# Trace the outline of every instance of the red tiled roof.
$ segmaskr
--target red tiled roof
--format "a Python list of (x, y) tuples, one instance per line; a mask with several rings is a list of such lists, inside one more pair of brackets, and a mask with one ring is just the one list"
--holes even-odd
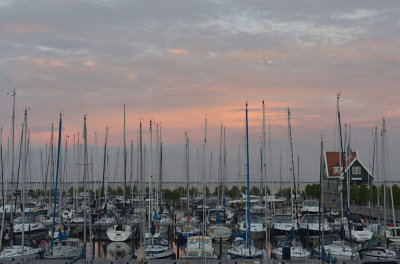
[[(334, 174), (333, 172), (333, 168), (335, 167), (339, 167), (341, 163), (342, 167), (343, 167), (343, 160), (347, 160), (343, 157), (345, 157), (345, 153), (343, 151), (341, 157), (339, 154), (341, 153), (337, 152), (330, 152), (326, 151), (325, 154), (325, 159), (326, 157), (325, 163), (327, 167), (327, 170), (328, 176), (332, 177), (333, 176), (340, 176), (339, 172)], [(353, 162), (353, 160), (357, 158), (357, 152), (352, 152), (351, 156), (350, 156), (346, 162), (347, 162), (347, 166)], [(341, 159), (340, 161), (338, 160)]]

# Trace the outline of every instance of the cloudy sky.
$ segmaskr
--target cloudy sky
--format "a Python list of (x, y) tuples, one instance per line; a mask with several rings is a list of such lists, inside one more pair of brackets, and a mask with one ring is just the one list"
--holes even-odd
[(335, 139), (336, 94), (341, 90), (341, 107), (343, 123), (351, 124), (353, 148), (358, 149), (365, 165), (371, 163), (371, 126), (381, 126), (382, 116), (386, 116), (393, 171), (397, 172), (400, 143), (396, 140), (400, 131), (400, 1), (306, 1), (238, 1), (221, 0), (209, 1), (156, 1), (70, 0), (26, 1), (0, 0), (0, 123), (4, 128), (3, 142), (7, 142), (11, 127), (12, 98), (6, 94), (13, 89), (17, 89), (17, 131), (19, 131), (24, 109), (29, 108), (28, 114), (32, 143), (39, 147), (49, 141), (51, 123), (58, 123), (59, 112), (63, 113), (64, 133), (72, 135), (82, 131), (84, 113), (88, 120), (89, 142), (93, 144), (96, 131), (99, 145), (103, 144), (106, 126), (110, 127), (110, 145), (122, 145), (123, 107), (125, 103), (127, 114), (127, 140), (136, 143), (139, 122), (142, 118), (148, 142), (148, 125), (150, 118), (161, 124), (166, 158), (166, 180), (182, 179), (184, 132), (189, 133), (194, 164), (196, 160), (195, 148), (200, 147), (204, 133), (204, 117), (208, 118), (208, 155), (213, 152), (213, 167), (218, 166), (219, 126), (223, 123), (227, 128), (228, 174), (237, 175), (237, 154), (239, 145), (243, 147), (245, 102), (249, 101), (252, 157), (257, 160), (262, 121), (261, 101), (266, 101), (266, 123), (271, 125), (271, 156), (275, 177), (279, 168), (279, 153), (287, 157), (287, 107), (291, 107), (295, 157), (299, 154), (301, 162), (301, 174), (307, 180), (318, 180), (320, 134), (324, 135), (326, 147), (332, 150)]

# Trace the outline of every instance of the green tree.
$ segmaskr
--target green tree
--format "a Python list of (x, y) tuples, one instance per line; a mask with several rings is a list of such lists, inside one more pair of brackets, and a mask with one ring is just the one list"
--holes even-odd
[(189, 194), (191, 198), (194, 198), (195, 196), (198, 192), (197, 188), (193, 187), (191, 189), (190, 187)]
[(231, 197), (232, 198), (236, 198), (238, 195), (239, 190), (238, 186), (234, 185), (233, 185), (231, 189), (227, 190), (227, 195)]
[(305, 193), (306, 197), (313, 199), (319, 199), (320, 193), (320, 184), (307, 184), (305, 188)]
[(358, 188), (357, 193), (358, 203), (362, 205), (367, 205), (369, 200), (369, 189), (365, 184), (361, 184)]
[(397, 208), (399, 207), (400, 203), (400, 187), (396, 184), (395, 183), (392, 187), (393, 197), (394, 206)]
[(261, 195), (260, 194), (260, 190), (257, 186), (253, 186), (251, 189), (251, 194), (257, 196)]
[(123, 191), (122, 187), (118, 186), (116, 190), (116, 194), (120, 196), (121, 195), (123, 195)]
[(280, 196), (282, 192), (282, 195), (288, 199), (290, 199), (290, 196), (291, 192), (290, 187), (286, 187), (288, 188), (282, 188), (282, 190), (279, 189), (277, 193), (274, 195), (279, 196)]

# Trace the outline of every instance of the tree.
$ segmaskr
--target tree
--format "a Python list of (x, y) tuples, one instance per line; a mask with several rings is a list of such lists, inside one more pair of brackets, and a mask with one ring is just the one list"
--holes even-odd
[(260, 194), (260, 190), (257, 186), (253, 186), (251, 189), (251, 194), (257, 196), (261, 195)]
[(363, 205), (367, 205), (369, 200), (369, 191), (368, 187), (364, 184), (362, 184), (358, 187), (357, 194), (357, 199), (359, 204)]
[(305, 188), (305, 195), (310, 198), (314, 199), (318, 199), (320, 195), (320, 184), (307, 184)]
[(237, 197), (239, 192), (239, 188), (235, 185), (233, 185), (231, 189), (226, 192), (228, 196), (232, 197), (230, 198), (235, 198)]

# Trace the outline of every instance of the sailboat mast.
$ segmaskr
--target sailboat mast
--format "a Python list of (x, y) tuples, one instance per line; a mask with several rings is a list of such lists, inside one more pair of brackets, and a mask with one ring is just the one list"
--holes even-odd
[[(267, 221), (268, 217), (268, 211), (269, 207), (268, 202), (267, 181), (266, 164), (266, 137), (265, 116), (265, 108), (264, 99), (262, 102), (263, 120), (263, 124), (262, 153), (262, 162), (261, 166), (262, 174), (262, 178), (265, 179), (265, 183), (264, 188), (265, 188), (264, 192), (265, 198), (265, 219), (266, 229), (265, 233), (266, 237), (266, 251), (268, 255), (268, 225)], [(261, 189), (261, 194), (263, 193), (263, 189)], [(261, 195), (262, 197), (263, 199), (263, 195)]]
[(206, 154), (207, 134), (207, 118), (205, 118), (205, 130), (203, 148), (203, 171), (203, 209), (202, 207), (203, 215), (203, 234), (202, 239), (203, 237), (202, 246), (202, 253), (204, 256), (204, 263), (206, 263), (206, 255), (204, 251), (205, 242), (204, 239), (206, 232), (206, 201), (207, 197), (206, 188)]
[(223, 172), (222, 177), (223, 175), (222, 182), (222, 204), (224, 208), (225, 206), (225, 190), (226, 172), (226, 160), (227, 156), (226, 151), (226, 128), (224, 125), (223, 135), (224, 139), (223, 140)]
[(134, 156), (133, 149), (133, 140), (131, 140), (130, 155), (130, 188), (131, 200), (130, 204), (131, 208), (132, 208), (134, 200), (133, 191), (133, 154)]
[[(25, 228), (25, 190), (26, 174), (27, 154), (27, 110), (25, 110), (23, 127), (24, 135), (24, 141), (23, 162), (22, 173), (23, 177), (22, 182), (22, 197), (21, 195), (22, 203), (22, 209), (21, 207), (22, 215), (22, 259), (24, 259), (24, 252)], [(22, 146), (22, 141), (21, 144)]]
[(162, 196), (162, 176), (163, 170), (162, 172), (163, 158), (162, 150), (163, 152), (161, 137), (161, 127), (160, 129), (160, 158), (159, 163), (160, 161), (159, 168), (159, 208), (161, 209), (163, 197)]
[[(223, 168), (222, 161), (222, 133), (223, 127), (221, 124), (220, 131), (220, 140), (219, 157), (218, 180), (218, 184), (217, 201), (219, 205), (220, 203), (220, 197), (222, 182), (222, 172)], [(221, 203), (222, 205), (222, 202)]]
[[(57, 157), (56, 176), (54, 189), (54, 193), (53, 218), (52, 237), (51, 244), (51, 249), (53, 249), (54, 241), (55, 225), (55, 221), (57, 202), (58, 180), (58, 177), (60, 165), (61, 142), (62, 137), (61, 132), (62, 134), (62, 115), (60, 112), (59, 129), (59, 133), (58, 146)], [(59, 210), (61, 211), (61, 207)]]
[(123, 138), (123, 142), (124, 160), (124, 186), (123, 190), (124, 200), (124, 209), (126, 205), (126, 178), (127, 170), (126, 172), (127, 162), (127, 157), (126, 140), (126, 117), (125, 104), (124, 107), (124, 125)]
[[(392, 181), (391, 178), (392, 178), (390, 175), (389, 180), (389, 184), (391, 199), (392, 218), (393, 222), (394, 228), (395, 237), (397, 237), (397, 229), (395, 213), (394, 208), (394, 202)], [(389, 152), (387, 141), (386, 125), (385, 118), (383, 118), (383, 129), (382, 127), (383, 132), (382, 134), (384, 145), (382, 146), (383, 152)], [(386, 167), (388, 172), (390, 173), (391, 171), (390, 164), (388, 156), (384, 161), (385, 161), (387, 165)]]
[(108, 132), (108, 128), (106, 125), (106, 132), (104, 148), (103, 166), (103, 177), (102, 181), (101, 196), (103, 198), (105, 198), (105, 182), (106, 166), (107, 160), (106, 162), (107, 156), (107, 146)]
[(247, 238), (247, 244), (249, 247), (249, 255), (251, 255), (250, 248), (251, 250), (250, 244), (251, 246), (251, 232), (250, 227), (251, 223), (250, 216), (250, 182), (249, 177), (250, 173), (249, 166), (250, 168), (249, 159), (249, 142), (248, 123), (248, 105), (246, 101), (246, 109), (245, 113), (246, 125), (246, 158), (247, 182), (247, 233), (248, 231)]
[[(339, 105), (340, 93), (338, 93), (337, 98), (338, 129), (339, 129), (340, 150), (340, 154), (341, 158), (340, 160), (341, 164), (343, 164), (340, 175), (343, 175), (344, 178), (342, 182), (342, 209), (346, 206), (347, 214), (349, 216), (350, 212), (349, 205), (347, 201), (347, 186), (348, 178), (346, 175), (344, 167), (345, 165), (345, 157), (341, 154), (345, 152), (344, 151), (341, 122), (340, 109)], [(351, 232), (350, 219), (347, 217), (349, 235), (350, 237), (350, 241), (352, 247), (352, 238)], [(342, 210), (342, 219), (343, 217), (343, 209)]]
[[(15, 99), (16, 91), (14, 88), (11, 95), (13, 98), (13, 103), (12, 122), (12, 144), (11, 142), (12, 147), (11, 152), (12, 150), (11, 172), (11, 189), (13, 189), (13, 184), (15, 176)], [(11, 211), (11, 223), (13, 223), (14, 212), (14, 208), (12, 206)]]
[[(320, 160), (320, 209), (319, 207), (320, 212), (320, 214), (322, 210), (322, 214), (320, 222), (321, 238), (322, 244), (323, 246), (324, 236), (324, 219), (325, 215), (324, 204), (324, 154), (323, 147), (324, 149), (323, 142), (323, 137), (321, 134), (321, 141)], [(322, 251), (322, 246), (321, 249)], [(322, 225), (322, 229), (321, 227)]]
[(189, 213), (190, 207), (189, 209), (190, 203), (189, 186), (189, 137), (187, 136), (187, 132), (185, 132), (185, 137), (186, 141), (185, 146), (185, 166), (186, 178), (187, 184), (186, 188), (187, 194), (187, 214)]
[[(153, 220), (153, 197), (154, 199), (152, 186), (153, 176), (153, 151), (152, 132), (152, 120), (150, 120), (150, 173), (149, 192), (149, 201), (150, 199), (149, 208), (148, 224), (149, 231), (151, 228), (151, 223)], [(153, 243), (153, 234), (151, 234), (152, 240), (152, 245)]]
[[(289, 135), (290, 147), (291, 161), (292, 165), (291, 169), (293, 177), (293, 182), (294, 202), (295, 206), (296, 222), (298, 226), (299, 224), (298, 219), (297, 196), (296, 183), (295, 170), (294, 161), (293, 146), (292, 135), (290, 117), (291, 113), (290, 112), (290, 108), (288, 108), (288, 123)], [(292, 196), (291, 199), (293, 199)]]
[(140, 174), (140, 187), (139, 191), (140, 207), (140, 234), (139, 243), (140, 245), (137, 259), (139, 263), (143, 263), (145, 257), (144, 253), (143, 242), (144, 237), (143, 216), (143, 202), (144, 204), (143, 197), (143, 158), (142, 137), (142, 123), (140, 120), (139, 137), (139, 164), (140, 170), (139, 168)]
[(87, 227), (86, 228), (87, 222), (87, 198), (86, 183), (88, 159), (87, 154), (87, 136), (86, 119), (86, 115), (84, 115), (84, 127), (83, 131), (84, 145), (84, 165), (83, 163), (84, 168), (83, 183), (84, 203), (83, 209), (84, 213), (84, 247), (86, 247), (87, 237), (86, 231)]

